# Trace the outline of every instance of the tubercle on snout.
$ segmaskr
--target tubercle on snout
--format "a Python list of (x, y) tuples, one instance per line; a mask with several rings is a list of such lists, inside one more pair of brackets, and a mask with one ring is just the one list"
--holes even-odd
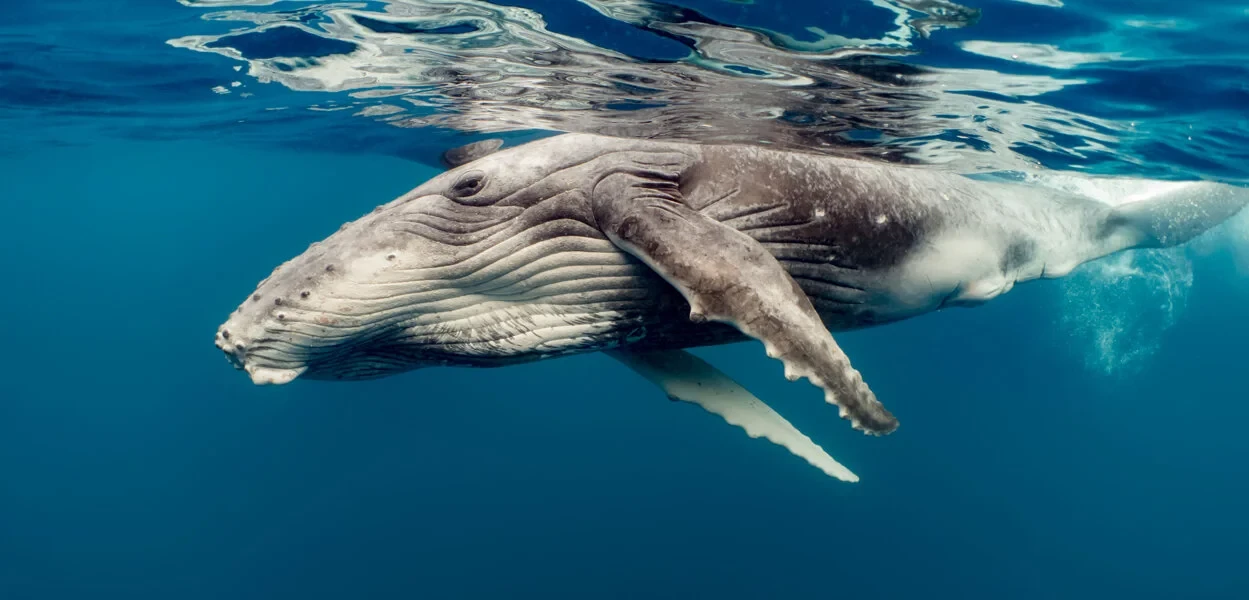
[[(319, 291), (330, 281), (346, 276), (357, 253), (359, 235), (372, 235), (370, 225), (378, 220), (367, 216), (344, 224), (329, 238), (310, 243), (302, 253), (280, 264), (256, 285), (253, 292), (237, 306), (217, 332), (216, 345), (236, 368), (245, 370), (256, 385), (275, 385), (287, 383), (307, 372), (307, 367), (287, 368), (287, 363), (275, 368), (263, 354), (269, 352), (267, 340), (285, 331), (286, 323), (298, 321), (302, 313), (309, 310), (316, 311), (321, 303)], [(397, 253), (384, 254), (386, 263), (394, 263), (398, 258)], [(372, 213), (383, 212), (393, 202), (376, 207)], [(328, 324), (330, 317), (317, 317), (317, 323)]]

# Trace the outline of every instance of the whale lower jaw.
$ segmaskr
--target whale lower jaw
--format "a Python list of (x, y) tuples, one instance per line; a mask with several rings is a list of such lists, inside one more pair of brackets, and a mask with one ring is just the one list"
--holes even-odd
[(246, 367), (245, 369), (254, 384), (259, 385), (281, 385), (289, 383), (307, 371), (307, 367), (303, 367), (292, 369), (279, 369), (259, 367)]

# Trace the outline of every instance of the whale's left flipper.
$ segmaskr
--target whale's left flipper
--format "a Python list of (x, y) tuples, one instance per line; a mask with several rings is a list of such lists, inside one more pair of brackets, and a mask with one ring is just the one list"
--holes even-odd
[(680, 158), (648, 157), (628, 171), (607, 175), (596, 184), (591, 201), (598, 226), (616, 246), (640, 259), (676, 288), (691, 305), (691, 320), (708, 319), (733, 325), (743, 333), (762, 341), (769, 356), (782, 360), (789, 380), (805, 377), (825, 391), (825, 400), (840, 407), (842, 416), (849, 419), (855, 428), (874, 434), (886, 434), (897, 428), (897, 420), (875, 397), (821, 321), (810, 300), (768, 250), (747, 235), (707, 217), (681, 203), (676, 165)]
[(722, 418), (730, 424), (740, 427), (752, 438), (762, 437), (788, 450), (830, 476), (849, 482), (857, 482), (860, 478), (827, 454), (824, 450), (775, 411), (718, 369), (699, 358), (683, 350), (669, 350), (646, 352), (635, 352), (627, 350), (611, 350), (606, 353), (660, 387), (671, 398), (695, 404)]

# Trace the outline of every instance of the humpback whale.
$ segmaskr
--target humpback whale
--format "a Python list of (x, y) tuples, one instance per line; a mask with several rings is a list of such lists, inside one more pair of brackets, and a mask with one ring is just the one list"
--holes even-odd
[(858, 478), (760, 400), (687, 348), (755, 339), (783, 366), (787, 379), (807, 378), (853, 427), (869, 434), (889, 434), (899, 421), (876, 397), (831, 333), (897, 321), (948, 307), (978, 305), (1028, 280), (1061, 277), (1082, 263), (1123, 250), (1180, 245), (1238, 212), (1249, 202), (1249, 189), (1207, 182), (1171, 184), (1112, 205), (1052, 187), (983, 180), (928, 169), (742, 145), (711, 145), (564, 134), (505, 149), (483, 142), (443, 156), (450, 169), (341, 229), (275, 269), (216, 331), (216, 346), (256, 384), (284, 384), (296, 378), (358, 381), (430, 366), (493, 367), (586, 352), (603, 351), (662, 388), (671, 398), (696, 404), (749, 432), (779, 444), (831, 476), (852, 482)]

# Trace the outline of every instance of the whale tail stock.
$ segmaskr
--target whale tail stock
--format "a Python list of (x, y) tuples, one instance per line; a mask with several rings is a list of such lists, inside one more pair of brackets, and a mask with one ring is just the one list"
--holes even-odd
[(1137, 248), (1167, 248), (1185, 243), (1234, 216), (1249, 204), (1249, 188), (1206, 182), (1167, 182), (1157, 181), (1135, 193), (1116, 199), (1121, 202), (1112, 208), (1106, 221), (1106, 234), (1117, 240), (1122, 249)]
[(1153, 249), (1176, 246), (1189, 241), (1236, 215), (1249, 204), (1249, 187), (1210, 183), (1206, 181), (1173, 181), (1119, 180), (1099, 187), (1103, 194), (1094, 194), (1094, 199), (1112, 205), (1104, 222), (1102, 237), (1110, 242), (1109, 252), (1134, 249)]
[(1056, 172), (1007, 173), (981, 175), (973, 178), (1023, 183), (1051, 190), (1065, 196), (1083, 199), (1105, 207), (1098, 235), (1101, 242), (1088, 260), (1123, 250), (1138, 248), (1163, 248), (1176, 246), (1187, 242), (1233, 217), (1249, 204), (1249, 188), (1206, 181), (1173, 181), (1118, 177), (1106, 177)]

